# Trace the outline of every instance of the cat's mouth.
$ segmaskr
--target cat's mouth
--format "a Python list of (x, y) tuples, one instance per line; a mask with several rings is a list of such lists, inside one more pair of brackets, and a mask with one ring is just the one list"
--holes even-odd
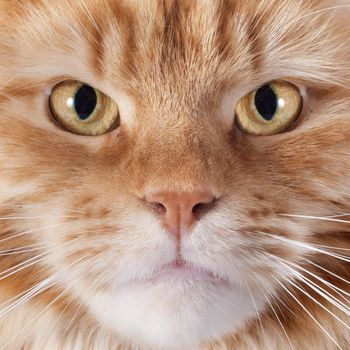
[(146, 281), (150, 283), (180, 281), (184, 281), (188, 280), (192, 281), (205, 282), (217, 285), (229, 285), (228, 281), (217, 275), (211, 271), (194, 265), (186, 262), (174, 262), (165, 265), (155, 271), (155, 273)]

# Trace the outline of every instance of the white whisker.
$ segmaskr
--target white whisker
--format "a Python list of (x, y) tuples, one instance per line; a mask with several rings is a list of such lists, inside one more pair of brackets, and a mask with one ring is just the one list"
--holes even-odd
[(12, 267), (0, 273), (0, 276), (4, 276), (5, 277), (0, 277), (0, 281), (5, 278), (12, 275), (12, 272), (15, 271), (14, 273), (15, 273), (23, 269), (33, 265), (33, 264), (40, 260), (40, 261), (43, 259), (38, 259), (48, 254), (45, 252), (43, 253), (38, 255), (31, 258)]
[[(3, 345), (0, 349), (1, 350), (2, 350), (14, 340), (21, 334), (33, 325), (37, 320), (41, 318), (48, 309), (60, 298), (69, 290), (73, 288), (84, 276), (80, 276), (76, 281), (62, 291), (59, 295), (54, 298), (54, 300), (49, 303), (33, 320), (30, 324), (25, 327), (21, 329), (21, 331), (16, 334)], [(75, 261), (75, 262), (69, 265), (70, 268), (85, 258), (87, 256), (83, 256)], [(55, 274), (56, 275), (63, 272), (64, 271), (61, 271)]]
[[(2, 203), (1, 202), (0, 207), (4, 207), (20, 209), (38, 209), (42, 210), (43, 206), (42, 204), (20, 204), (6, 203)], [(83, 213), (86, 213), (87, 211), (75, 209), (62, 209), (63, 212)]]
[(348, 248), (343, 248), (331, 246), (316, 244), (313, 245), (316, 247), (317, 247), (329, 249), (342, 251), (347, 252), (345, 251), (350, 251), (350, 249)]
[(15, 216), (4, 217), (0, 217), (0, 221), (9, 221), (18, 220), (37, 219), (48, 219), (67, 218), (78, 218), (77, 216), (69, 215), (61, 215), (59, 216), (49, 215), (47, 216), (19, 216), (15, 217)]
[(280, 216), (293, 218), (297, 218), (309, 220), (317, 220), (331, 222), (341, 223), (345, 223), (350, 224), (350, 222), (349, 220), (345, 220), (329, 217), (312, 216), (306, 215), (288, 214), (277, 214)]
[[(296, 288), (313, 301), (328, 313), (332, 316), (344, 326), (348, 329), (350, 330), (350, 326), (348, 326), (345, 322), (332, 312), (316, 299), (309, 294), (309, 293), (304, 290), (294, 282), (290, 281), (291, 286), (292, 285)], [(306, 284), (310, 287), (317, 292), (318, 292), (316, 288), (313, 288), (313, 286), (309, 284), (306, 280), (301, 277), (300, 279)]]
[(282, 259), (284, 262), (290, 264), (299, 269), (303, 271), (312, 276), (321, 282), (326, 285), (330, 288), (336, 293), (340, 296), (347, 302), (349, 303), (349, 300), (342, 295), (341, 293), (346, 294), (344, 295), (350, 296), (350, 294), (340, 288), (339, 288), (331, 283), (304, 268), (294, 263), (286, 261), (287, 260)]
[(263, 336), (265, 336), (265, 334), (262, 322), (261, 317), (259, 312), (254, 298), (252, 294), (251, 289), (246, 279), (245, 282), (245, 283), (247, 287), (249, 293), (255, 309), (257, 317), (258, 317), (259, 322), (260, 326)]
[[(289, 343), (290, 347), (294, 350), (294, 347), (286, 330), (284, 326), (274, 308), (268, 297), (264, 292), (265, 291), (261, 290), (265, 298), (274, 314), (286, 337)], [(258, 277), (260, 277), (260, 280), (263, 285), (268, 292), (271, 293), (271, 288), (268, 288), (267, 284), (266, 284), (260, 276), (256, 273), (254, 274)]]
[[(52, 251), (53, 251), (58, 248), (54, 248), (46, 251), (45, 252), (31, 258), (12, 267), (0, 273), (0, 281), (5, 279), (17, 273), (22, 270), (27, 268), (40, 262), (45, 260), (47, 258), (46, 255), (47, 255)], [(66, 246), (70, 244), (72, 242), (68, 242), (65, 244), (60, 245), (60, 247)]]
[(260, 231), (257, 231), (258, 233), (272, 237), (283, 242), (288, 243), (307, 250), (327, 255), (346, 262), (350, 262), (350, 258), (347, 257), (339, 254), (332, 253), (326, 250), (321, 249), (313, 245), (306, 243), (293, 240), (264, 232)]
[[(17, 301), (23, 296), (28, 293), (29, 293), (35, 289), (42, 283), (44, 283), (45, 280), (48, 280), (46, 279), (43, 281), (42, 281), (35, 285), (22, 292), (11, 298), (7, 300), (0, 304), (0, 308), (6, 306), (4, 305), (10, 304), (14, 301), (17, 300)], [(2, 311), (1, 309), (0, 314)]]
[[(328, 296), (324, 290), (319, 286), (315, 283), (301, 274), (298, 277), (298, 278), (326, 300), (336, 307), (348, 316), (350, 316), (350, 311), (348, 307), (344, 308), (337, 299), (332, 296)], [(350, 326), (346, 324), (337, 316), (309, 294), (305, 291), (303, 291), (304, 295), (306, 293), (307, 296), (329, 313), (340, 322), (347, 328), (350, 330)], [(292, 286), (294, 282), (291, 281)]]
[[(350, 294), (317, 275), (298, 265), (294, 263), (281, 258), (270, 254), (266, 254), (268, 255), (274, 259), (276, 259), (283, 262), (287, 264), (289, 264), (303, 271), (312, 276), (330, 288), (345, 301), (345, 302), (350, 303), (350, 301), (343, 295), (345, 294), (346, 296), (350, 296)], [(334, 297), (333, 295), (328, 292), (324, 291), (327, 293), (332, 297)], [(304, 260), (307, 261), (311, 263), (312, 265), (312, 262), (306, 259)], [(345, 306), (343, 307), (349, 307), (347, 306), (339, 301), (341, 303)], [(350, 283), (345, 280), (347, 283)]]
[[(0, 349), (1, 350), (5, 349), (6, 345), (7, 346), (13, 341), (21, 334), (27, 330), (28, 328), (32, 327), (35, 322), (40, 319), (49, 308), (58, 300), (70, 289), (74, 286), (72, 285), (66, 288), (47, 305), (32, 321), (30, 324), (25, 327), (21, 329), (21, 331), (16, 334), (7, 341)], [(79, 278), (77, 282), (76, 280), (76, 284), (79, 280)]]
[[(338, 275), (333, 272), (332, 272), (327, 269), (326, 269), (323, 267), (307, 259), (305, 259), (307, 262), (324, 271), (325, 272), (326, 272), (340, 280), (348, 284), (350, 284), (350, 282), (347, 280)], [(347, 292), (346, 294), (348, 294)], [(350, 294), (349, 295), (350, 297)]]
[[(268, 286), (266, 281), (257, 273), (248, 268), (251, 274), (255, 275), (256, 277), (270, 293), (272, 296), (273, 294), (274, 299), (279, 301), (286, 309), (294, 315), (295, 315), (294, 311), (290, 309), (288, 305), (281, 299), (277, 293), (272, 287)], [(277, 306), (279, 307), (278, 303)]]
[[(300, 275), (305, 279), (321, 292), (318, 294), (320, 294), (325, 298), (331, 298), (334, 302), (331, 303), (336, 306), (344, 312), (348, 314), (350, 317), (350, 307), (343, 302), (338, 299), (331, 293), (324, 289), (319, 285), (304, 275)], [(341, 292), (341, 289), (337, 288), (338, 289), (337, 291), (336, 289), (333, 285), (324, 281), (323, 283), (328, 286), (328, 287), (348, 304), (349, 304), (349, 300), (347, 299), (338, 291), (339, 289)]]
[(311, 313), (293, 294), (289, 289), (284, 286), (281, 282), (276, 279), (274, 280), (293, 298), (311, 318), (322, 330), (328, 337), (337, 347), (338, 349), (343, 350), (344, 350), (337, 342), (329, 333)]
[[(30, 263), (23, 266), (1, 277), (0, 276), (0, 281), (1, 281), (9, 277), (14, 275), (23, 270), (40, 262), (44, 261), (47, 257), (43, 257), (39, 259), (36, 256), (34, 261), (34, 259), (30, 259), (32, 260)], [(45, 253), (46, 254), (41, 254), (43, 255), (47, 254)]]
[(0, 256), (7, 256), (14, 255), (23, 254), (31, 252), (40, 251), (46, 248), (44, 247), (40, 248), (34, 248), (18, 250), (12, 251), (11, 250), (0, 252)]
[(37, 244), (33, 244), (25, 246), (19, 247), (9, 248), (0, 252), (0, 256), (6, 256), (11, 255), (20, 254), (28, 252), (36, 251), (41, 250), (46, 248), (50, 248), (50, 246), (44, 246), (40, 243), (35, 243)]
[(83, 305), (81, 301), (78, 304), (76, 309), (71, 319), (65, 328), (66, 331), (68, 332), (68, 331), (75, 320), (80, 310)]
[(67, 223), (61, 223), (59, 224), (51, 225), (43, 227), (37, 228), (39, 229), (30, 230), (18, 233), (4, 239), (0, 240), (0, 243), (2, 243), (10, 240), (16, 238), (29, 234), (42, 231), (43, 230), (52, 229), (50, 228), (55, 228), (69, 224)]
[(345, 217), (350, 216), (350, 213), (345, 213), (347, 214), (340, 214), (336, 215), (326, 216), (328, 218), (334, 218)]
[[(319, 286), (290, 266), (282, 262), (279, 262), (282, 264), (293, 272), (295, 277), (302, 281), (329, 302), (343, 312), (348, 316), (350, 316), (350, 309), (345, 305), (341, 303), (332, 295), (328, 296), (323, 289)], [(317, 304), (322, 308), (329, 313), (346, 327), (350, 330), (350, 326), (346, 325), (343, 320), (342, 320), (323, 305), (317, 300), (308, 293), (298, 286), (292, 281), (289, 281), (289, 283), (298, 289), (304, 294), (306, 295)]]
[[(29, 291), (25, 292), (24, 291), (24, 295), (18, 298), (18, 296), (16, 297), (16, 301), (8, 306), (0, 310), (0, 318), (4, 317), (5, 316), (12, 311), (25, 303), (31, 299), (45, 291), (54, 285), (56, 284), (51, 282), (54, 280), (54, 277), (49, 277), (35, 286), (30, 289)], [(6, 302), (8, 303), (10, 300)]]
[[(65, 329), (68, 331), (70, 327), (77, 315), (82, 305), (82, 302), (79, 302), (75, 312), (72, 318), (68, 324)], [(61, 313), (58, 316), (55, 322), (51, 328), (51, 331), (53, 331), (54, 327), (55, 327), (59, 320), (70, 305), (72, 304), (73, 300), (71, 300), (65, 307)], [(78, 294), (80, 294), (90, 283), (89, 279), (88, 281), (80, 286)], [(78, 263), (80, 261), (86, 257), (87, 256), (83, 256), (83, 257), (77, 260), (74, 264)], [(99, 279), (100, 278), (96, 279), (99, 280)]]

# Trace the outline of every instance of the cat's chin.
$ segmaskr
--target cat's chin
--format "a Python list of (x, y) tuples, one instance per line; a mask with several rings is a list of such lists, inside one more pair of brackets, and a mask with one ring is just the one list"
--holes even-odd
[(263, 301), (259, 296), (255, 296), (255, 306), (249, 292), (214, 279), (209, 276), (197, 275), (192, 278), (182, 274), (176, 276), (170, 280), (166, 274), (158, 276), (156, 280), (133, 283), (114, 292), (101, 292), (88, 301), (90, 309), (104, 327), (108, 328), (143, 349), (185, 349), (199, 345), (203, 342), (215, 340), (222, 336), (233, 333), (241, 327), (256, 314), (256, 307), (263, 308)]

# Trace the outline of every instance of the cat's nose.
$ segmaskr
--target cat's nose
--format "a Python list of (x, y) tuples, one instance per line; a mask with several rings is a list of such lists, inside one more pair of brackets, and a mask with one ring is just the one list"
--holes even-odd
[(179, 240), (183, 234), (188, 233), (195, 222), (197, 221), (200, 214), (210, 209), (213, 205), (215, 198), (210, 192), (202, 191), (198, 192), (166, 192), (150, 193), (145, 196), (146, 201), (151, 204), (154, 209), (158, 212), (161, 217), (163, 226)]

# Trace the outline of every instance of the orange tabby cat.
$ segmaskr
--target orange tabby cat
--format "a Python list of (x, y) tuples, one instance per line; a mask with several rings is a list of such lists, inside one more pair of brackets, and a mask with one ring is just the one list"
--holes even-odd
[(203, 349), (266, 350), (349, 349), (350, 337), (350, 1), (307, 0), (0, 0), (0, 349), (31, 350)]

